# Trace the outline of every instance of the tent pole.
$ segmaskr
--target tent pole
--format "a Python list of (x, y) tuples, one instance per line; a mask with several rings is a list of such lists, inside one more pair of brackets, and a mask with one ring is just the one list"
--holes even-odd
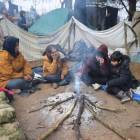
[(129, 51), (127, 47), (127, 28), (125, 22), (124, 24), (124, 33), (125, 45), (125, 50), (126, 54), (129, 54)]
[(68, 44), (68, 57), (69, 59), (70, 47), (70, 38), (73, 25), (74, 27), (74, 22), (72, 18), (72, 23), (69, 29)]

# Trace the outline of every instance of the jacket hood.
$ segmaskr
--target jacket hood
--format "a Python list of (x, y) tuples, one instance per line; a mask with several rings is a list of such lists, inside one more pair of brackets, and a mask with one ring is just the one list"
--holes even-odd
[(17, 53), (15, 53), (15, 49), (17, 41), (19, 41), (19, 39), (12, 36), (10, 36), (6, 38), (3, 44), (3, 49), (1, 50), (6, 50), (8, 52), (14, 57), (16, 58), (19, 54), (19, 52)]
[(20, 17), (23, 17), (23, 13), (25, 13), (25, 11), (20, 11)]
[(105, 45), (101, 45), (100, 47), (96, 49), (95, 53), (98, 51), (104, 54), (104, 55), (106, 59), (106, 63), (109, 63), (108, 50), (107, 46)]
[(125, 67), (123, 68), (128, 69), (130, 66), (131, 60), (129, 56), (128, 55), (124, 55), (123, 58), (122, 63), (122, 67)]

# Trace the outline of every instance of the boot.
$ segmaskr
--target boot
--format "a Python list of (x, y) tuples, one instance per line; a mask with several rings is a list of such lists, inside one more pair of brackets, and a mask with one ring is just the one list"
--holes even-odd
[(125, 92), (127, 96), (131, 99), (133, 98), (133, 94), (131, 89), (128, 90), (130, 91)]
[(67, 84), (68, 83), (64, 80), (66, 79), (62, 80), (62, 81), (58, 83), (58, 86), (63, 86)]
[(127, 102), (131, 100), (123, 91), (121, 91), (115, 96), (117, 97), (122, 100), (121, 101), (122, 104)]

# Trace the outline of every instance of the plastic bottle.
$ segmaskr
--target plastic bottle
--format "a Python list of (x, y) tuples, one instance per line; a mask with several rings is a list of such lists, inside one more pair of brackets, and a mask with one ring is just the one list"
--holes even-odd
[(79, 75), (77, 74), (75, 78), (75, 90), (76, 94), (79, 94), (80, 92), (80, 80), (81, 82), (80, 78), (81, 79)]

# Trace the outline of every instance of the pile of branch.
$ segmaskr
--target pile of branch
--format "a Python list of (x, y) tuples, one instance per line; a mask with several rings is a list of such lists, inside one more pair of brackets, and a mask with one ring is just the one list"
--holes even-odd
[(79, 97), (75, 97), (73, 96), (68, 98), (64, 100), (58, 101), (55, 103), (44, 105), (43, 107), (30, 111), (30, 113), (33, 112), (37, 111), (43, 108), (48, 106), (52, 106), (53, 107), (49, 110), (51, 110), (57, 106), (58, 105), (62, 103), (71, 100), (69, 99), (74, 99), (74, 102), (70, 108), (64, 116), (54, 125), (43, 134), (38, 140), (43, 140), (47, 138), (52, 132), (56, 130), (59, 126), (60, 125), (70, 116), (75, 107), (78, 101), (80, 105), (78, 114), (76, 119), (74, 123), (74, 128), (77, 139), (78, 140), (83, 140), (83, 138), (80, 132), (80, 131), (79, 127), (82, 114), (83, 114), (84, 108), (85, 107), (92, 113), (94, 118), (96, 119), (109, 129), (114, 132), (123, 139), (125, 140), (129, 140), (129, 139), (115, 128), (109, 124), (103, 121), (95, 112), (92, 108), (94, 107), (95, 109), (97, 108), (106, 110), (116, 112), (121, 111), (126, 109), (124, 108), (117, 109), (102, 107), (103, 106), (98, 106), (97, 104), (93, 102), (84, 95), (80, 95)]

